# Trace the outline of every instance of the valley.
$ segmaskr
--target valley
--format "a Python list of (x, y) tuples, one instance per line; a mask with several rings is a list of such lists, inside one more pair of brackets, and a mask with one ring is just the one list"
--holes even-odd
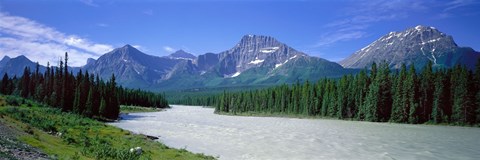
[(293, 0), (271, 1), (213, 1), (209, 0), (181, 1), (110, 1), (88, 0), (59, 1), (49, 0), (36, 1), (0, 0), (0, 160), (32, 159), (179, 160), (201, 159), (250, 160), (369, 159), (450, 159), (473, 160), (480, 159), (480, 47), (475, 19), (480, 19), (480, 3), (472, 0), (436, 1), (403, 0), (399, 1), (380, 0), (304, 1)]

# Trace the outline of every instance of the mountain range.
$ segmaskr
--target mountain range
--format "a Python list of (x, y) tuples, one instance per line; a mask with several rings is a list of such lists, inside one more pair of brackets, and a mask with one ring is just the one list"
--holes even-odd
[[(71, 69), (74, 71), (87, 70), (91, 73), (97, 74), (104, 78), (109, 78), (113, 73), (117, 78), (117, 82), (125, 87), (146, 89), (156, 91), (162, 91), (209, 87), (230, 87), (235, 86), (270, 85), (300, 82), (308, 80), (313, 81), (326, 77), (331, 78), (336, 78), (346, 74), (357, 73), (360, 68), (368, 67), (374, 62), (379, 63), (386, 62), (392, 69), (399, 68), (401, 64), (414, 65), (419, 68), (424, 66), (428, 61), (432, 61), (436, 67), (451, 67), (457, 64), (463, 64), (473, 68), (480, 54), (469, 47), (460, 47), (454, 42), (452, 37), (445, 34), (432, 27), (419, 26), (400, 32), (391, 32), (356, 52), (349, 57), (337, 63), (317, 57), (310, 56), (287, 45), (270, 36), (250, 35), (243, 36), (239, 42), (230, 49), (219, 53), (207, 53), (196, 56), (190, 53), (180, 50), (167, 56), (159, 57), (146, 54), (131, 46), (127, 45), (113, 50), (96, 59), (88, 59), (87, 65)], [(0, 73), (20, 76), (25, 66), (35, 68), (36, 64), (23, 56), (12, 58), (5, 56), (0, 62)], [(41, 71), (46, 68), (42, 65)]]
[(392, 68), (400, 68), (403, 62), (408, 66), (414, 64), (417, 68), (421, 68), (429, 62), (427, 61), (432, 61), (435, 67), (452, 67), (458, 64), (464, 64), (472, 70), (480, 56), (479, 53), (468, 47), (459, 47), (454, 41), (452, 37), (441, 32), (434, 27), (422, 26), (420, 25), (401, 32), (391, 32), (387, 34), (343, 60), (339, 62), (343, 67), (350, 68), (362, 68), (371, 65), (373, 62), (380, 63), (384, 61)]
[(345, 69), (337, 63), (332, 62), (316, 57), (311, 57), (288, 46), (269, 36), (246, 35), (232, 48), (217, 54), (213, 53), (206, 53), (197, 57), (191, 54), (181, 50), (164, 57), (158, 57), (145, 54), (133, 47), (129, 45), (119, 48), (105, 54), (96, 60), (90, 60), (82, 69), (98, 74), (102, 77), (109, 77), (112, 73), (116, 75), (119, 83), (127, 87), (172, 89), (198, 87), (214, 87), (240, 85), (263, 85), (287, 83), (291, 83), (297, 81), (314, 80), (325, 77), (339, 77), (348, 72), (354, 72), (350, 69)]

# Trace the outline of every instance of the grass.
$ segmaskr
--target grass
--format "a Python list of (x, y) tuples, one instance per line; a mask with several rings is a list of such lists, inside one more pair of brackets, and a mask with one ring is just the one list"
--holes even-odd
[(136, 106), (131, 106), (121, 105), (120, 108), (120, 112), (123, 113), (131, 113), (148, 112), (158, 112), (163, 110), (159, 108), (146, 107)]
[[(151, 140), (141, 135), (132, 134), (131, 132), (114, 127), (92, 119), (69, 113), (61, 112), (59, 109), (46, 107), (31, 101), (11, 96), (0, 96), (5, 102), (12, 101), (18, 102), (18, 106), (13, 106), (9, 104), (0, 105), (0, 120), (26, 133), (18, 138), (22, 141), (41, 150), (56, 159), (156, 159), (188, 160), (191, 159), (216, 159), (213, 157), (189, 152), (185, 150), (171, 148), (156, 141)], [(129, 152), (130, 148), (141, 147), (144, 152), (139, 155)]]

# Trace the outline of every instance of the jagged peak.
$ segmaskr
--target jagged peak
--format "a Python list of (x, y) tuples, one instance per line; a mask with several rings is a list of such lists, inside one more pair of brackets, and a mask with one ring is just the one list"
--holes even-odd
[[(107, 53), (106, 55), (108, 55), (116, 57), (123, 59), (130, 59), (127, 57), (134, 58), (138, 58), (142, 57), (144, 58), (148, 55), (140, 51), (134, 47), (128, 44), (125, 45), (119, 48), (117, 48)], [(100, 57), (101, 58), (104, 56)]]
[(87, 60), (87, 64), (94, 63), (96, 60), (92, 58), (88, 58)]
[(430, 37), (431, 39), (435, 39), (442, 38), (453, 39), (449, 36), (441, 32), (434, 27), (419, 25), (415, 27), (409, 28), (403, 31), (394, 32), (390, 32), (379, 39), (370, 45), (374, 44), (379, 41), (390, 41), (390, 39), (395, 38), (400, 38), (401, 41), (405, 38), (410, 37), (422, 37), (422, 39), (426, 38)]
[(409, 32), (408, 31), (412, 32), (410, 31), (423, 32), (438, 32), (440, 33), (440, 31), (439, 31), (434, 27), (421, 25), (417, 25), (417, 26), (410, 28), (405, 31)]
[(1, 59), (11, 59), (11, 57), (10, 57), (7, 55), (6, 55)]
[(0, 61), (1, 62), (5, 62), (11, 60), (11, 58), (9, 56), (5, 55)]
[(14, 58), (11, 59), (20, 59), (24, 60), (26, 60), (24, 59), (29, 60), (25, 55), (20, 55)]
[(278, 40), (271, 36), (259, 35), (254, 35), (250, 34), (248, 35), (244, 35), (240, 41), (236, 46), (237, 47), (256, 48), (261, 47), (259, 48), (268, 47), (278, 47), (285, 44), (278, 41)]
[(262, 35), (246, 34), (248, 35), (244, 35), (241, 40), (242, 41), (246, 41), (256, 39), (264, 39), (269, 40), (273, 40), (277, 41), (276, 40), (275, 38), (271, 36)]
[(122, 47), (120, 48), (136, 48), (132, 46), (133, 45), (127, 44)]
[(194, 59), (197, 57), (192, 54), (181, 49), (177, 51), (169, 55), (169, 57), (176, 58), (183, 58), (190, 59)]
[(122, 53), (139, 52), (140, 52), (138, 49), (128, 44), (127, 44), (122, 47), (114, 49), (112, 52), (120, 51)]

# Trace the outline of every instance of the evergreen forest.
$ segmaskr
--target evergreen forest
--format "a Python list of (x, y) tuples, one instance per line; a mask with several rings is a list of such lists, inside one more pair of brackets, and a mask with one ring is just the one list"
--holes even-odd
[(128, 89), (117, 85), (114, 75), (106, 82), (99, 77), (85, 71), (85, 73), (81, 70), (75, 75), (69, 70), (68, 63), (68, 53), (65, 53), (65, 60), (59, 62), (59, 66), (55, 67), (47, 65), (47, 69), (44, 73), (40, 73), (38, 63), (34, 71), (27, 67), (24, 70), (22, 77), (9, 77), (8, 74), (4, 74), (0, 82), (0, 93), (6, 95), (15, 95), (30, 99), (32, 99), (47, 105), (59, 108), (66, 112), (71, 112), (89, 117), (94, 117), (103, 119), (114, 120), (118, 118), (120, 110), (120, 104), (125, 105), (130, 105), (150, 107), (163, 108), (168, 107), (168, 103), (165, 99), (163, 95), (136, 89)]
[(267, 89), (232, 93), (226, 92), (213, 98), (190, 99), (185, 103), (191, 103), (209, 105), (214, 105), (216, 113), (236, 114), (249, 113), (258, 113), (314, 116), (343, 119), (351, 119), (364, 121), (383, 122), (410, 123), (414, 124), (423, 123), (438, 123), (462, 125), (480, 123), (480, 62), (476, 66), (475, 71), (468, 70), (465, 66), (458, 65), (452, 68), (434, 68), (431, 62), (420, 71), (415, 70), (413, 63), (408, 68), (403, 64), (399, 70), (391, 70), (386, 63), (379, 65), (372, 63), (370, 70), (365, 69), (354, 75), (346, 75), (339, 79), (323, 79), (313, 83), (307, 81), (303, 84), (283, 85)]

